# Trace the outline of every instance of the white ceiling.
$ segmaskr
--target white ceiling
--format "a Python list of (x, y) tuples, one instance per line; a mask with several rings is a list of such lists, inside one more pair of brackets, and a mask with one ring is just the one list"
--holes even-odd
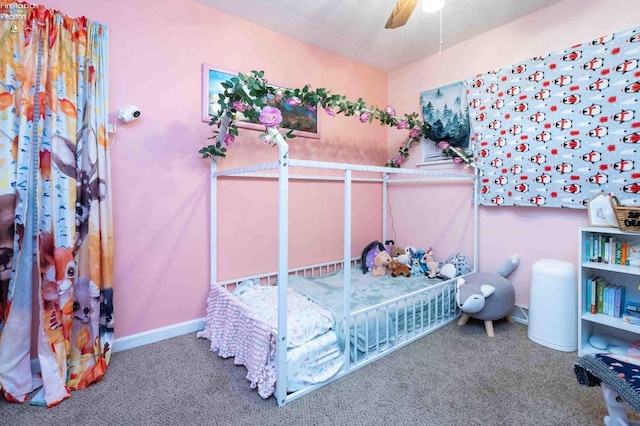
[[(193, 0), (203, 4), (353, 60), (389, 72), (439, 52), (440, 46), (440, 13), (427, 14), (422, 11), (420, 1), (406, 25), (395, 29), (384, 29), (385, 24), (397, 0)], [(442, 50), (561, 1), (557, 0), (445, 0), (445, 6), (442, 12)]]

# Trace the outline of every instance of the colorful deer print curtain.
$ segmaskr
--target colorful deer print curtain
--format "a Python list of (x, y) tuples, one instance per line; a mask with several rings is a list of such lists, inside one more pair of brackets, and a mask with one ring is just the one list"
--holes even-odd
[(505, 205), (584, 208), (587, 201), (600, 192), (615, 194), (624, 206), (640, 205), (640, 109), (638, 103), (640, 92), (640, 26), (600, 37), (555, 53), (544, 55), (479, 75), (468, 81), (470, 118), (477, 162), (482, 174), (481, 204), (492, 206)]
[(15, 18), (0, 21), (0, 179), (0, 388), (7, 401), (53, 406), (71, 395), (70, 391), (83, 388), (103, 377), (110, 359), (113, 343), (113, 252), (109, 154), (106, 127), (108, 120), (107, 27), (83, 18), (72, 18), (45, 7), (7, 3), (0, 4), (0, 12)]

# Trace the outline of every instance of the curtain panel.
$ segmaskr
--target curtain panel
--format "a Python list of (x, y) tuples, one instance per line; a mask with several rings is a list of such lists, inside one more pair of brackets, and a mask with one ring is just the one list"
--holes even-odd
[(52, 9), (20, 3), (2, 4), (0, 11), (14, 18), (0, 21), (0, 238), (0, 385), (4, 396), (8, 401), (23, 402), (37, 389), (30, 399), (31, 404), (52, 406), (67, 398), (72, 390), (84, 388), (104, 376), (113, 347), (113, 249), (110, 165), (106, 127), (108, 122), (108, 32), (105, 26), (82, 17), (72, 18)]

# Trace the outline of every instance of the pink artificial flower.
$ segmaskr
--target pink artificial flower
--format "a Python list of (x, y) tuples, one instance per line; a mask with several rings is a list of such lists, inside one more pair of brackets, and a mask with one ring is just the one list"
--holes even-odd
[(300, 99), (297, 97), (292, 97), (287, 99), (287, 103), (288, 105), (293, 107), (298, 106), (302, 103)]
[(248, 105), (243, 104), (241, 101), (237, 101), (237, 100), (233, 102), (232, 107), (234, 109), (238, 112), (243, 112), (250, 108), (250, 106)]
[(364, 123), (368, 121), (370, 117), (370, 113), (366, 112), (364, 112), (360, 115), (359, 119), (361, 123)]
[(394, 157), (393, 162), (398, 165), (402, 164), (405, 160), (405, 157), (399, 154)]
[(438, 147), (443, 150), (449, 147), (451, 145), (448, 142), (442, 141), (438, 143)]
[(415, 138), (419, 136), (421, 133), (419, 128), (414, 128), (410, 131), (409, 135), (411, 138)]
[(336, 114), (335, 113), (330, 107), (326, 107), (325, 110), (326, 114), (332, 117), (335, 117)]
[(400, 120), (397, 125), (397, 129), (407, 129), (409, 128), (409, 124), (407, 120)]
[(264, 143), (266, 144), (270, 144), (273, 140), (272, 136), (268, 135), (264, 135), (263, 140)]
[(306, 108), (308, 111), (314, 112), (316, 111), (316, 107), (312, 105), (307, 105)]
[(259, 117), (260, 122), (266, 127), (273, 128), (277, 127), (282, 121), (281, 111), (277, 108), (269, 106), (262, 107), (261, 113)]
[(275, 99), (278, 100), (282, 99), (283, 95), (283, 92), (281, 90), (277, 90), (275, 94)]
[(225, 146), (229, 147), (230, 146), (234, 143), (235, 139), (236, 138), (232, 135), (228, 133), (227, 133), (224, 138), (223, 142)]
[(394, 117), (396, 113), (394, 108), (393, 107), (388, 105), (388, 106), (385, 107), (385, 111), (392, 117)]
[(454, 163), (458, 164), (463, 162), (463, 160), (459, 157), (454, 157), (453, 159)]

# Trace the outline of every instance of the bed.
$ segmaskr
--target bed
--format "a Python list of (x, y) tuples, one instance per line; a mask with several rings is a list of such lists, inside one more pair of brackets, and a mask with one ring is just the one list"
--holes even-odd
[[(473, 196), (479, 191), (477, 172), (455, 173), (290, 159), (287, 142), (274, 133), (279, 149), (279, 161), (236, 169), (218, 170), (215, 160), (211, 163), (211, 287), (207, 303), (206, 327), (197, 336), (211, 340), (211, 350), (223, 357), (234, 357), (234, 363), (247, 367), (247, 379), (264, 399), (273, 395), (281, 406), (380, 358), (457, 319), (461, 313), (455, 302), (455, 280), (429, 279), (424, 276), (406, 277), (372, 277), (370, 273), (363, 274), (351, 250), (351, 185), (355, 179), (351, 173), (375, 175), (369, 180), (382, 184), (383, 220), (381, 234), (386, 240), (388, 191), (390, 186), (404, 183), (453, 182), (471, 185)], [(228, 176), (278, 179), (278, 262), (277, 271), (219, 282), (217, 275), (217, 180)], [(337, 170), (343, 172), (344, 192), (344, 259), (292, 269), (288, 266), (288, 181), (299, 177), (289, 174), (289, 167)], [(478, 250), (477, 235), (478, 204), (474, 203), (473, 231), (474, 265)], [(315, 176), (303, 175), (302, 180), (321, 179), (336, 180), (336, 174)], [(277, 170), (277, 175), (264, 171)]]

